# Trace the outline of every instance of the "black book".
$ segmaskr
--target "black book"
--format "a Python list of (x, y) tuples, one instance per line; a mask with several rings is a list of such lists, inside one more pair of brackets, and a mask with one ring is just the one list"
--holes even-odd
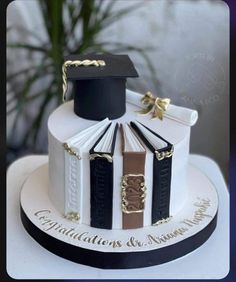
[(91, 204), (90, 206), (91, 210), (91, 221), (90, 225), (97, 228), (110, 229), (112, 228), (112, 217), (113, 195), (113, 156), (115, 147), (115, 143), (118, 126), (119, 124), (111, 123), (104, 133), (97, 141), (91, 149), (89, 153), (90, 153), (90, 174), (91, 196), (90, 200)]
[(141, 139), (153, 154), (153, 185), (152, 208), (152, 224), (156, 224), (160, 220), (166, 219), (170, 217), (169, 210), (170, 203), (171, 181), (172, 161), (172, 157), (174, 149), (173, 145), (166, 140), (155, 132), (150, 129), (142, 124), (138, 122), (131, 122), (131, 127), (134, 129)]

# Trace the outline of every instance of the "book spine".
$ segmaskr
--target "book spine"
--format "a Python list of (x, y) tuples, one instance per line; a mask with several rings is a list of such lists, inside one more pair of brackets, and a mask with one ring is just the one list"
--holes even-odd
[(81, 187), (81, 161), (83, 160), (79, 160), (76, 157), (71, 155), (66, 152), (65, 153), (65, 215), (66, 217), (72, 214), (78, 214), (78, 221), (80, 221), (82, 215), (81, 212), (81, 201), (82, 197), (81, 192), (82, 194)]
[(145, 205), (145, 198), (146, 192), (144, 171), (145, 169), (145, 161), (146, 155), (145, 153), (129, 152), (123, 152), (123, 167), (122, 190), (122, 211), (123, 223), (122, 225), (123, 229), (131, 229), (143, 227), (143, 216)]
[(90, 177), (91, 185), (90, 198), (91, 220), (90, 225), (93, 227), (105, 229), (112, 229), (112, 217), (113, 195), (113, 163), (109, 161), (105, 158), (98, 157), (90, 160)]
[(154, 154), (153, 169), (153, 187), (152, 210), (152, 224), (156, 224), (159, 220), (165, 219), (169, 217), (170, 196), (171, 180), (172, 157), (161, 159), (163, 160), (158, 160)]

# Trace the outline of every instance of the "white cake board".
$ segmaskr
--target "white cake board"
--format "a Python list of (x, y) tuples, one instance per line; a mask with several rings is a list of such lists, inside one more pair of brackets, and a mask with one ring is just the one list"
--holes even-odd
[[(37, 206), (37, 202), (39, 205), (40, 201), (35, 201), (33, 204), (33, 206), (31, 206), (25, 203), (33, 202), (28, 200), (30, 197), (21, 196), (24, 203), (23, 206), (26, 204), (26, 206), (24, 207), (27, 211), (29, 217), (39, 208), (41, 208), (41, 206)], [(25, 183), (24, 187), (32, 187), (32, 182), (31, 184), (27, 186), (27, 182), (29, 184), (33, 179), (33, 182), (35, 177), (37, 174), (41, 175), (39, 174), (43, 173), (43, 166), (42, 168), (35, 171), (31, 176)], [(53, 207), (50, 206), (50, 209), (52, 209), (52, 212), (53, 216), (60, 217), (60, 220), (64, 223), (62, 224), (67, 224), (71, 226), (72, 223), (67, 221), (68, 220), (63, 219), (60, 215), (57, 215), (55, 210), (53, 210)], [(208, 210), (208, 212), (211, 214), (209, 215), (213, 215), (217, 207), (218, 206), (213, 204)], [(169, 224), (165, 224), (161, 226), (157, 227), (160, 231), (161, 228), (163, 232), (167, 229), (166, 228), (168, 229), (168, 225), (172, 224), (171, 223), (171, 221)], [(126, 231), (120, 230), (122, 231), (115, 231), (116, 236), (119, 232), (122, 232), (118, 235), (125, 237), (121, 237), (126, 241), (126, 235), (128, 234), (122, 235)], [(213, 196), (214, 192), (213, 193), (211, 196), (212, 196), (213, 201), (211, 202), (216, 203), (217, 203), (217, 198), (213, 198), (217, 195)], [(201, 228), (203, 228), (205, 223), (206, 225), (208, 224), (207, 221), (202, 221), (200, 225), (201, 225)], [(150, 246), (145, 246), (147, 247), (142, 247), (142, 250), (140, 251), (146, 251), (148, 247), (149, 250), (150, 248)], [(34, 194), (34, 198), (36, 199), (40, 199), (40, 193), (38, 195)], [(212, 161), (208, 160), (210, 159), (203, 158), (205, 162), (208, 161), (212, 166)], [(96, 229), (85, 226), (86, 228), (91, 229), (89, 230), (91, 233), (91, 230), (96, 230), (97, 231)], [(180, 261), (181, 259), (179, 259), (174, 261), (171, 263), (167, 263), (170, 264)], [(76, 276), (68, 276), (65, 278), (76, 278)], [(211, 190), (212, 186), (210, 182), (208, 182), (210, 188), (209, 192)], [(201, 197), (204, 196), (204, 191), (199, 190), (201, 191)], [(200, 248), (199, 249), (203, 248), (208, 242), (211, 238)], [(87, 278), (95, 278), (95, 276), (90, 276), (87, 276)], [(190, 231), (194, 233), (194, 227), (189, 229), (192, 230)], [(23, 196), (24, 194), (24, 189), (27, 189), (25, 190), (26, 192), (28, 188), (24, 188), (22, 194)], [(113, 269), (112, 273), (118, 272), (120, 271), (114, 270)], [(186, 258), (190, 256), (191, 254), (181, 258)], [(133, 278), (138, 277), (140, 278), (140, 276), (138, 275), (136, 276), (131, 277)], [(159, 265), (158, 268), (159, 269), (164, 265)], [(199, 276), (193, 276), (193, 278), (199, 278)], [(190, 210), (187, 212), (191, 213), (191, 208), (187, 209)], [(45, 198), (43, 201), (44, 206), (47, 201), (45, 203)], [(227, 260), (226, 262), (225, 260), (224, 265), (228, 265), (227, 264)], [(166, 277), (169, 278), (174, 277), (169, 275), (169, 276)], [(89, 248), (86, 245), (84, 242), (85, 245), (83, 247)], [(42, 193), (43, 189), (41, 192), (42, 195), (45, 195), (45, 193)], [(142, 232), (141, 228), (137, 231)], [(193, 254), (197, 252), (199, 250), (196, 250), (196, 251), (192, 253)], [(50, 202), (49, 202), (45, 205), (50, 205)], [(36, 221), (35, 223), (37, 226), (37, 223), (38, 217)], [(106, 235), (107, 237), (107, 234), (100, 234), (104, 236)], [(148, 269), (153, 269), (153, 267), (149, 267)], [(120, 278), (122, 277), (116, 276), (113, 277)], [(44, 180), (42, 179), (46, 180), (46, 177), (45, 177), (41, 179)], [(28, 191), (25, 195), (29, 195)], [(123, 251), (127, 251), (124, 247)], [(77, 265), (78, 267), (82, 267), (81, 265)], [(227, 266), (223, 269), (227, 270)], [(35, 182), (35, 187), (37, 187), (37, 185)], [(151, 230), (146, 230), (149, 232), (151, 232)], [(95, 247), (99, 249), (99, 246), (97, 246)], [(145, 271), (146, 269), (142, 269), (142, 271)], [(56, 236), (59, 234), (56, 235), (56, 231), (54, 235)], [(136, 231), (135, 234), (137, 237), (137, 233)], [(155, 227), (151, 227), (152, 230)], [(135, 273), (137, 273), (137, 270), (135, 270)], [(168, 273), (170, 274), (170, 272), (168, 269)], [(188, 275), (187, 275), (186, 278), (190, 276)], [(75, 243), (71, 242), (69, 242), (73, 244)], [(73, 266), (74, 264), (70, 262)], [(143, 234), (138, 234), (138, 235), (142, 235)], [(127, 273), (127, 270), (124, 271)], [(210, 180), (214, 183), (214, 181)], [(198, 227), (199, 229), (199, 225), (197, 225)], [(60, 232), (59, 235), (60, 236), (61, 236)], [(90, 268), (88, 269), (92, 269), (94, 268)], [(132, 271), (130, 270), (128, 271), (130, 271), (129, 273)], [(159, 276), (158, 274), (158, 278), (160, 278)], [(214, 188), (213, 189), (212, 191), (214, 191)], [(214, 236), (214, 232), (213, 235), (211, 236)], [(188, 269), (189, 271), (189, 268), (185, 268)], [(202, 167), (202, 165), (199, 166)], [(35, 188), (36, 190), (38, 189), (36, 188)], [(32, 221), (34, 221), (33, 218)], [(130, 234), (127, 235), (130, 236)], [(62, 239), (62, 238), (63, 237), (59, 238)], [(152, 248), (154, 247), (152, 246), (151, 246)], [(143, 249), (147, 248), (146, 249), (146, 250)], [(54, 256), (53, 256), (54, 258), (56, 257)], [(206, 261), (205, 258), (204, 261)], [(111, 273), (110, 270), (109, 273)], [(90, 272), (89, 272), (90, 274), (92, 273)], [(25, 278), (23, 275), (22, 278), (24, 277)], [(128, 277), (126, 276), (125, 276), (126, 278)], [(147, 277), (148, 276), (144, 277), (147, 278)], [(198, 158), (200, 157), (195, 157)], [(215, 165), (214, 162), (213, 164)], [(218, 173), (219, 175), (219, 170)], [(209, 173), (208, 176), (209, 178)], [(36, 218), (35, 215), (34, 217)], [(80, 244), (81, 246), (81, 241)], [(198, 270), (199, 272), (199, 267)], [(218, 269), (220, 268), (215, 268)], [(202, 158), (201, 156), (200, 158)], [(65, 220), (65, 222), (63, 221)], [(140, 239), (142, 239), (141, 237)], [(64, 259), (63, 261), (65, 261)], [(85, 265), (84, 267), (86, 267)], [(224, 272), (226, 273), (226, 271)], [(54, 277), (56, 277), (55, 275)], [(37, 278), (39, 278), (38, 276)], [(176, 276), (175, 278), (177, 278)], [(220, 278), (219, 276), (218, 278)], [(196, 170), (195, 171), (196, 173)], [(38, 181), (37, 182), (38, 184)], [(45, 185), (44, 186), (45, 188)], [(31, 190), (32, 192), (32, 189)], [(173, 222), (172, 223), (173, 225)], [(94, 246), (93, 247), (94, 249)], [(120, 253), (120, 250), (119, 251)], [(222, 269), (222, 266), (221, 267)], [(159, 271), (158, 272), (159, 274)], [(185, 274), (186, 276), (186, 273)], [(35, 277), (36, 279), (36, 276)], [(78, 279), (78, 276), (77, 277)], [(183, 279), (183, 276), (182, 277)], [(221, 277), (222, 279), (222, 276)]]
[(151, 226), (135, 229), (122, 230), (124, 229), (111, 230), (94, 228), (87, 225), (77, 223), (64, 218), (54, 207), (49, 198), (48, 191), (49, 186), (48, 171), (48, 165), (46, 164), (36, 169), (28, 178), (23, 185), (21, 193), (21, 216), (23, 224), (30, 235), (44, 247), (50, 251), (69, 260), (80, 263), (101, 268), (118, 269), (134, 268), (151, 266), (167, 262), (182, 256), (194, 250), (203, 244), (209, 237), (215, 229), (218, 206), (218, 199), (216, 191), (213, 185), (207, 177), (198, 169), (189, 164), (187, 170), (187, 185), (189, 194), (188, 199), (181, 211), (177, 214), (168, 222), (155, 226)]

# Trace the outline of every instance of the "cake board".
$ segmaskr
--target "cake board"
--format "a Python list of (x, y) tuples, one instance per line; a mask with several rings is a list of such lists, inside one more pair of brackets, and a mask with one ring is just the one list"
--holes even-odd
[(23, 185), (21, 193), (21, 218), (24, 226), (28, 233), (41, 245), (53, 253), (74, 262), (95, 267), (107, 269), (121, 269), (145, 267), (161, 264), (181, 257), (193, 251), (200, 246), (210, 237), (216, 226), (218, 205), (218, 197), (214, 186), (207, 176), (197, 168), (189, 163), (188, 168), (188, 178), (189, 198), (183, 209), (168, 222), (156, 226), (152, 226), (139, 229), (125, 230), (103, 230), (80, 224), (75, 223), (66, 219), (54, 208), (49, 199), (47, 191), (49, 183), (48, 180), (48, 169), (47, 164), (42, 165), (32, 172)]
[(91, 267), (75, 263), (57, 256), (43, 248), (34, 240), (30, 236), (25, 230), (21, 222), (20, 215), (20, 211), (19, 198), (22, 185), (25, 180), (35, 169), (48, 161), (48, 157), (44, 156), (34, 155), (21, 158), (11, 164), (8, 170), (7, 177), (7, 272), (10, 277), (17, 279), (221, 279), (225, 277), (229, 270), (229, 194), (223, 177), (216, 163), (210, 159), (206, 157), (195, 155), (190, 155), (189, 161), (207, 174), (216, 188), (219, 196), (218, 222), (215, 230), (207, 242), (193, 252), (180, 258), (167, 263), (151, 267), (135, 269), (119, 270), (105, 270)]

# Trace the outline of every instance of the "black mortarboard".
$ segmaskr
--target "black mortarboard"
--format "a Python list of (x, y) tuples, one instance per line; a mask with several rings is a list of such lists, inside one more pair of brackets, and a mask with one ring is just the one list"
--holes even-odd
[(88, 63), (95, 60), (101, 62), (100, 66), (91, 65), (87, 66), (75, 66), (69, 64), (66, 70), (67, 78), (68, 80), (73, 81), (74, 87), (74, 112), (80, 117), (93, 120), (101, 120), (107, 117), (110, 119), (114, 119), (118, 118), (124, 114), (126, 110), (126, 98), (125, 94), (126, 86), (126, 77), (138, 77), (138, 74), (131, 60), (127, 55), (97, 54), (80, 55), (70, 55), (65, 57), (65, 61), (82, 61), (89, 60)]

